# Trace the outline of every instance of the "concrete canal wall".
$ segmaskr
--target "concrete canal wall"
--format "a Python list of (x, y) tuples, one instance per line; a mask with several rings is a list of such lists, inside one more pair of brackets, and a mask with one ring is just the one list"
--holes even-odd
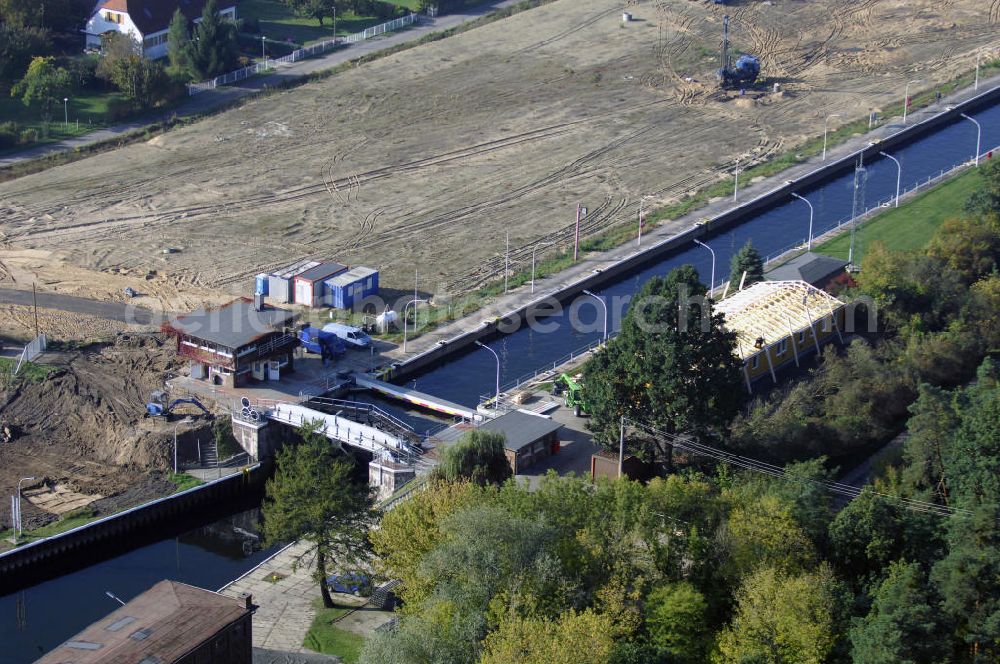
[(523, 324), (526, 311), (540, 311), (542, 303), (556, 300), (562, 303), (572, 300), (584, 290), (593, 289), (625, 276), (661, 259), (670, 252), (690, 245), (695, 238), (702, 238), (740, 223), (749, 216), (789, 198), (791, 192), (796, 192), (853, 168), (859, 156), (863, 156), (866, 161), (877, 157), (878, 152), (910, 142), (957, 118), (963, 113), (994, 104), (1000, 96), (1000, 86), (996, 86), (890, 134), (885, 135), (862, 148), (816, 168), (736, 207), (657, 242), (611, 265), (573, 281), (555, 293), (532, 299), (520, 306), (484, 322), (480, 328), (454, 336), (394, 367), (388, 379), (397, 381), (444, 361), (447, 357), (479, 340), (500, 334), (501, 327), (509, 331), (516, 328), (515, 321)]

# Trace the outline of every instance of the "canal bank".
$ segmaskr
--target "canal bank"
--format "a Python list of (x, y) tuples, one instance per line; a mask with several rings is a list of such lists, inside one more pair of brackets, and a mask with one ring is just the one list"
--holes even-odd
[[(529, 321), (544, 318), (549, 311), (560, 311), (554, 304), (564, 305), (588, 290), (596, 290), (636, 272), (693, 243), (694, 239), (705, 240), (791, 198), (791, 193), (805, 191), (839, 174), (852, 172), (859, 159), (864, 163), (884, 158), (879, 154), (910, 144), (959, 118), (995, 104), (1000, 97), (1000, 76), (980, 84), (980, 92), (968, 89), (945, 98), (920, 112), (912, 113), (907, 126), (891, 123), (830, 150), (830, 155), (839, 155), (826, 160), (811, 159), (763, 181), (746, 186), (740, 193), (744, 202), (738, 204), (716, 201), (683, 217), (663, 224), (643, 236), (641, 245), (631, 243), (594, 256), (586, 256), (576, 265), (537, 282), (534, 295), (526, 286), (500, 297), (487, 308), (466, 318), (430, 331), (411, 341), (409, 346), (423, 349), (409, 356), (399, 353), (389, 355), (395, 359), (388, 379), (401, 384), (445, 362), (449, 356), (473, 346), (476, 342), (517, 332)], [(716, 274), (715, 288), (725, 281), (725, 265)], [(859, 217), (867, 214), (876, 204), (857, 211)], [(706, 282), (709, 274), (702, 272)]]

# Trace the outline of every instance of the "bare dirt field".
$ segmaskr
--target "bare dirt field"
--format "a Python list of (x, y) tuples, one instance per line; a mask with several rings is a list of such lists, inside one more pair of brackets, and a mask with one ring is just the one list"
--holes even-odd
[[(925, 89), (971, 68), (977, 48), (995, 39), (1000, 3), (977, 0), (797, 0), (741, 1), (727, 7), (691, 0), (631, 3), (635, 22), (621, 24), (621, 2), (609, 0), (561, 0), (477, 29), (370, 63), (322, 81), (262, 99), (152, 140), (0, 185), (0, 239), (10, 251), (51, 251), (49, 286), (79, 292), (104, 284), (149, 277), (161, 286), (162, 299), (186, 300), (249, 290), (252, 275), (307, 256), (381, 267), (384, 285), (406, 290), (419, 268), (423, 290), (459, 292), (477, 286), (501, 267), (505, 233), (509, 232), (515, 263), (529, 260), (532, 242), (567, 241), (577, 201), (587, 206), (586, 233), (634, 219), (641, 196), (651, 194), (662, 204), (724, 176), (738, 157), (742, 164), (787, 150), (822, 131), (823, 117), (836, 111), (844, 122), (901, 99), (906, 80), (920, 78)], [(715, 84), (723, 11), (731, 14), (734, 48), (761, 56), (764, 78), (781, 83), (781, 93), (721, 94)]]
[[(35, 477), (25, 483), (24, 518), (25, 528), (33, 528), (86, 505), (98, 514), (113, 512), (171, 492), (175, 486), (163, 476), (170, 467), (174, 423), (141, 417), (151, 391), (162, 388), (165, 377), (177, 366), (170, 345), (157, 335), (120, 335), (111, 343), (78, 351), (65, 351), (47, 354), (43, 360), (57, 368), (43, 381), (21, 380), (11, 385), (0, 384), (0, 496), (13, 495), (19, 478)], [(199, 419), (180, 428), (181, 435), (207, 437), (206, 424)], [(10, 525), (8, 510), (0, 510), (0, 529)]]

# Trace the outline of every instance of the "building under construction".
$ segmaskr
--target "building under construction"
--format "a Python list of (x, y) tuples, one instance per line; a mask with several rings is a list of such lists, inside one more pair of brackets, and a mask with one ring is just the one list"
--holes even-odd
[(755, 284), (719, 302), (714, 308), (715, 312), (724, 314), (726, 328), (737, 333), (737, 355), (744, 361), (744, 375), (748, 391), (752, 391), (752, 382), (769, 374), (776, 384), (779, 369), (793, 363), (798, 366), (803, 356), (820, 352), (822, 345), (835, 339), (843, 341), (846, 307), (844, 302), (804, 281), (763, 281)]

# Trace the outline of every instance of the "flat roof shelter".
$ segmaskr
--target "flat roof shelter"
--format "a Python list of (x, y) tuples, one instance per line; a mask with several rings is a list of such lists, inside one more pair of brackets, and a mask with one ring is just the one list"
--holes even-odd
[(801, 280), (759, 282), (717, 303), (714, 312), (724, 314), (726, 328), (737, 333), (737, 354), (744, 362), (744, 374), (748, 391), (752, 391), (750, 383), (768, 373), (777, 384), (776, 369), (793, 362), (798, 366), (801, 356), (814, 352), (819, 353), (821, 345), (832, 340), (834, 335), (842, 341), (846, 304), (839, 299)]
[(255, 609), (249, 596), (238, 599), (181, 583), (165, 580), (158, 583), (104, 618), (95, 622), (38, 660), (42, 664), (197, 664), (203, 662), (222, 664), (250, 664), (252, 660), (252, 614)]
[(846, 269), (849, 263), (845, 260), (811, 252), (806, 252), (768, 272), (764, 277), (770, 281), (803, 281), (818, 288), (824, 289), (835, 283), (847, 283), (850, 277)]
[(505, 451), (513, 473), (517, 474), (539, 459), (557, 451), (559, 446), (558, 432), (563, 426), (550, 418), (518, 410), (514, 410), (483, 424), (480, 429), (500, 432), (506, 437)]
[(277, 380), (282, 370), (291, 370), (293, 365), (293, 352), (299, 343), (293, 328), (296, 316), (294, 312), (255, 302), (247, 298), (240, 298), (227, 304), (214, 308), (202, 308), (176, 318), (163, 326), (163, 331), (177, 338), (177, 353), (189, 360), (192, 378), (207, 379), (216, 384), (234, 387), (245, 383), (251, 376), (259, 380)]

